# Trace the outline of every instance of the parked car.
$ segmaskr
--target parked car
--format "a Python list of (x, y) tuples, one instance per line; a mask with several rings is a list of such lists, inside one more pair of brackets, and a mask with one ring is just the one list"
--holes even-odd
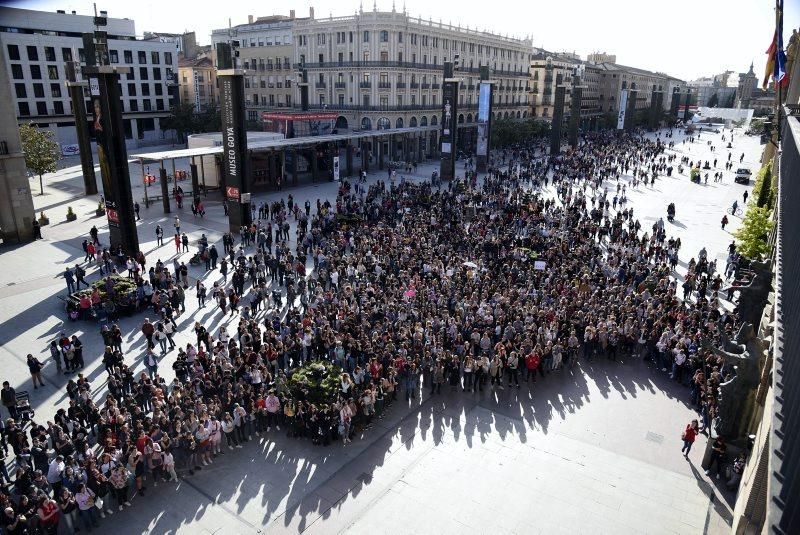
[(735, 178), (735, 182), (741, 184), (749, 184), (751, 177), (752, 173), (750, 169), (746, 168), (740, 168), (736, 170)]

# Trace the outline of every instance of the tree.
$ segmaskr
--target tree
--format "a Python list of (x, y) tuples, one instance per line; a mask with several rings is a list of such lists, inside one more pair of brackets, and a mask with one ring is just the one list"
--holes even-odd
[(39, 176), (40, 182), (40, 195), (44, 195), (43, 188), (43, 174), (57, 171), (57, 161), (61, 158), (59, 144), (53, 140), (54, 135), (52, 131), (39, 129), (39, 128), (30, 124), (22, 124), (19, 129), (23, 152), (27, 168), (35, 174)]
[(187, 135), (195, 132), (195, 114), (194, 105), (189, 103), (181, 103), (176, 106), (172, 106), (170, 115), (162, 120), (162, 128), (166, 130), (175, 130), (177, 138), (179, 142), (184, 142)]
[(759, 207), (755, 203), (751, 203), (748, 208), (741, 226), (734, 235), (738, 245), (738, 249), (741, 254), (748, 258), (757, 259), (761, 258), (767, 254), (769, 250), (769, 235), (775, 223), (771, 219), (771, 210), (766, 207)]
[(712, 108), (717, 107), (719, 103), (719, 98), (718, 93), (715, 92), (709, 99), (707, 105), (707, 107)]

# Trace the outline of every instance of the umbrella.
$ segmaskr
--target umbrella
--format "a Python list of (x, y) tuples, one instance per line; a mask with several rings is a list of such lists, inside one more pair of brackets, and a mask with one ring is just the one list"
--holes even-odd
[(478, 267), (476, 263), (469, 261), (467, 261), (462, 264), (462, 265), (469, 268), (476, 269)]

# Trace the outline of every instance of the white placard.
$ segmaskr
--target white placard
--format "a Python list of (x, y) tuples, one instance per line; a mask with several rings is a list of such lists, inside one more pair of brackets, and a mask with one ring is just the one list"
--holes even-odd
[(547, 262), (538, 260), (534, 262), (534, 268), (535, 270), (544, 271), (546, 267), (546, 263)]

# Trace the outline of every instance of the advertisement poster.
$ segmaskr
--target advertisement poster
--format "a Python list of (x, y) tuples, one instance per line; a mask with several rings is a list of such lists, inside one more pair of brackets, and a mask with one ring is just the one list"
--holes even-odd
[(628, 90), (622, 90), (620, 94), (619, 102), (619, 106), (617, 128), (619, 130), (624, 129), (625, 123), (627, 105), (628, 105)]
[(333, 159), (333, 180), (338, 182), (340, 179), (340, 157), (336, 155)]
[(480, 85), (477, 122), (477, 147), (476, 154), (479, 156), (488, 156), (488, 150), (490, 130), (491, 88), (491, 84), (483, 81)]

